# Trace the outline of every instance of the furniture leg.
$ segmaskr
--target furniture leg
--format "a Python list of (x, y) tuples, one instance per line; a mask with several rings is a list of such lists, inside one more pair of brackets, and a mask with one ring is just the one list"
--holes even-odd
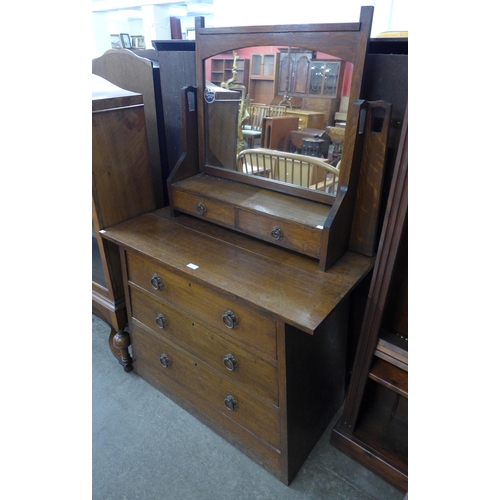
[(129, 333), (122, 330), (115, 331), (112, 327), (109, 339), (109, 343), (111, 351), (118, 360), (120, 364), (123, 368), (125, 372), (129, 372), (133, 370), (132, 361), (128, 348), (131, 345)]

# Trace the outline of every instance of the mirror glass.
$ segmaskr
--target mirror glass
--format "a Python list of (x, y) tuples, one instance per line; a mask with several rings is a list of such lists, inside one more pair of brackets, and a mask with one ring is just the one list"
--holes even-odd
[[(337, 169), (341, 168), (342, 149), (353, 69), (353, 64), (332, 55), (300, 47), (282, 46), (261, 46), (244, 48), (219, 54), (204, 61), (205, 80), (204, 99), (206, 165), (269, 178), (277, 182), (289, 182), (310, 189), (318, 189), (318, 183), (314, 185), (309, 174), (307, 179), (291, 178), (291, 170), (295, 169), (303, 156), (313, 158), (312, 163), (322, 162)], [(279, 174), (272, 166), (273, 162), (277, 162), (286, 168)], [(332, 187), (324, 190), (329, 194), (335, 194)]]

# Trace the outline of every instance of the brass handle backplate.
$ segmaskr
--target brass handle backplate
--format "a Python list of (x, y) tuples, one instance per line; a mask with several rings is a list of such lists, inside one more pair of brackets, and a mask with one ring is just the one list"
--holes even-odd
[(165, 354), (161, 354), (160, 359), (160, 363), (161, 363), (163, 367), (167, 368), (171, 366), (172, 362), (172, 360)]
[(271, 231), (271, 237), (275, 240), (279, 240), (283, 237), (283, 233), (280, 227), (278, 226), (274, 226)]
[(228, 354), (223, 358), (223, 362), (226, 368), (230, 371), (234, 371), (238, 365), (237, 361), (232, 354)]
[(158, 327), (163, 329), (164, 328), (167, 326), (168, 326), (168, 322), (164, 315), (160, 313), (160, 314), (157, 315), (156, 320), (155, 320)]
[(201, 215), (205, 215), (207, 210), (206, 209), (205, 205), (201, 202), (197, 205), (196, 209), (198, 214)]
[(152, 287), (156, 290), (158, 290), (162, 288), (163, 287), (163, 283), (159, 275), (155, 273), (153, 275), (150, 280)]
[(236, 325), (237, 321), (235, 314), (230, 310), (227, 310), (223, 315), (222, 319), (225, 326), (231, 329)]
[(226, 407), (229, 411), (234, 411), (237, 407), (238, 409), (238, 404), (236, 400), (233, 396), (229, 395), (224, 399), (224, 403)]

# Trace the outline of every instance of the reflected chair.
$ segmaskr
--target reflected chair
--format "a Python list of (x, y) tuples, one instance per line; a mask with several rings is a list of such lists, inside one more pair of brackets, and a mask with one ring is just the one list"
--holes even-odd
[(269, 108), (268, 117), (273, 117), (284, 116), (286, 111), (287, 107), (282, 105), (270, 105)]
[(249, 149), (254, 147), (255, 139), (260, 138), (262, 133), (262, 126), (263, 118), (268, 115), (270, 107), (269, 105), (257, 104), (251, 104), (248, 109), (249, 117), (243, 125), (242, 130), (243, 135), (247, 143)]
[(338, 191), (339, 175), (339, 169), (318, 158), (304, 155), (262, 148), (242, 150), (237, 157), (237, 167), (238, 171), (251, 175), (263, 176), (274, 180), (296, 185), (336, 196)]

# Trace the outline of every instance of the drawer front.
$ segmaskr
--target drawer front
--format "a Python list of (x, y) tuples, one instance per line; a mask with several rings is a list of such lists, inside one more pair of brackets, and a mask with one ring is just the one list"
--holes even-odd
[(173, 195), (172, 204), (174, 208), (186, 213), (197, 216), (210, 221), (219, 223), (229, 227), (234, 227), (234, 210), (232, 206), (217, 202), (198, 195), (183, 192), (172, 188)]
[(226, 339), (213, 330), (204, 326), (200, 321), (150, 294), (131, 287), (131, 306), (133, 320), (142, 323), (159, 335), (179, 345), (218, 371), (229, 381), (242, 384), (250, 391), (266, 399), (272, 403), (278, 406), (278, 388), (277, 367), (266, 361), (253, 355), (241, 347)]
[(183, 396), (194, 406), (204, 413), (204, 409), (207, 404), (217, 411), (221, 422), (225, 417), (231, 419), (275, 448), (279, 448), (280, 439), (279, 426), (279, 411), (276, 407), (257, 398), (237, 385), (229, 382), (196, 357), (179, 348), (174, 344), (166, 340), (161, 340), (132, 324), (131, 333), (134, 366), (140, 374), (143, 370), (157, 379), (167, 387), (173, 387), (178, 384), (184, 387)]
[[(189, 314), (222, 331), (226, 334), (260, 351), (271, 358), (276, 360), (276, 326), (274, 320), (257, 312), (206, 287), (191, 280), (186, 276), (177, 275), (161, 266), (146, 259), (134, 252), (127, 252), (128, 277), (131, 282), (182, 309)], [(154, 288), (151, 281), (154, 275), (159, 277), (154, 279), (156, 284), (161, 280), (161, 285), (158, 289)], [(234, 315), (235, 320), (231, 322), (229, 312)]]
[(315, 258), (319, 258), (320, 251), (321, 233), (322, 229), (312, 227), (301, 224), (295, 224), (285, 221), (281, 221), (277, 222), (275, 218), (242, 210), (238, 212), (237, 222), (239, 229), (249, 234), (261, 239), (310, 256)]

